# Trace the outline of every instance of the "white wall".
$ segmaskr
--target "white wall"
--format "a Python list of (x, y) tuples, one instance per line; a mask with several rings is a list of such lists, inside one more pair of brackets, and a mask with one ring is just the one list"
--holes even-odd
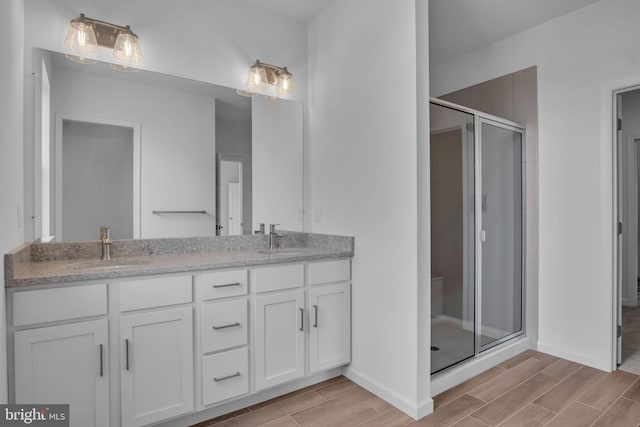
[(480, 50), (444, 63), (432, 64), (431, 73), (432, 94), (436, 96), (534, 65), (538, 66), (540, 220), (539, 225), (539, 349), (602, 369), (611, 369), (613, 365), (611, 344), (613, 337), (611, 241), (613, 228), (611, 194), (612, 172), (610, 106), (610, 89), (634, 82), (640, 83), (640, 27), (636, 24), (640, 12), (640, 3), (636, 0), (602, 0), (589, 6), (545, 23)]
[[(0, 51), (6, 59), (0, 62), (0, 132), (0, 254), (3, 254), (19, 245), (23, 242), (23, 232), (21, 224), (23, 192), (22, 172), (23, 154), (22, 150), (23, 116), (23, 36), (23, 21), (24, 5), (22, 0), (8, 0), (0, 2)], [(0, 403), (8, 403), (6, 346), (6, 325), (5, 292), (0, 292)], [(4, 257), (0, 261), (0, 271), (4, 271)]]
[[(63, 40), (69, 20), (83, 12), (89, 17), (124, 25), (129, 23), (139, 36), (145, 58), (141, 68), (231, 87), (244, 87), (249, 66), (257, 59), (276, 65), (287, 66), (298, 82), (298, 91), (291, 99), (305, 101), (307, 84), (306, 27), (304, 23), (270, 12), (241, 0), (191, 0), (180, 2), (169, 0), (138, 0), (134, 2), (123, 0), (87, 2), (83, 0), (25, 0), (25, 68), (29, 74), (32, 70), (31, 50), (34, 46), (55, 51), (64, 51)], [(33, 97), (33, 82), (27, 78), (25, 88), (25, 157), (33, 158), (33, 107), (30, 102)], [(33, 164), (26, 161), (24, 174), (27, 193), (25, 215), (29, 219), (24, 232), (27, 240), (33, 240), (32, 214)], [(112, 56), (107, 50), (101, 49), (100, 58), (112, 62)]]
[[(420, 291), (427, 288), (428, 267), (421, 269), (418, 281), (419, 266), (429, 265), (428, 251), (418, 262), (419, 232), (428, 234), (428, 229), (418, 228), (418, 162), (429, 162), (424, 151), (419, 150), (418, 135), (428, 135), (427, 83), (428, 73), (422, 74), (418, 85), (417, 64), (425, 71), (427, 35), (426, 5), (414, 0), (342, 0), (333, 3), (309, 24), (309, 158), (312, 193), (313, 232), (355, 235), (355, 256), (352, 263), (353, 359), (347, 372), (348, 376), (413, 416), (419, 416), (430, 410), (431, 402), (428, 393), (428, 353), (423, 346), (429, 339), (427, 323), (419, 316), (428, 315), (429, 298)], [(423, 114), (418, 130), (418, 103)]]
[[(54, 113), (106, 120), (140, 124), (141, 133), (141, 204), (141, 238), (202, 236), (215, 234), (215, 99), (210, 96), (140, 84), (118, 79), (55, 68), (53, 77)], [(209, 215), (153, 215), (151, 210), (206, 210)], [(100, 235), (96, 228), (96, 238)]]

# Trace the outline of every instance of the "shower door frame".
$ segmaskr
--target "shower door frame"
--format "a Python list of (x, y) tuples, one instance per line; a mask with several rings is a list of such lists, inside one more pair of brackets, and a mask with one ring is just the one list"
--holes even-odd
[[(526, 204), (527, 197), (526, 188), (526, 133), (525, 126), (515, 122), (454, 103), (436, 98), (430, 98), (430, 105), (432, 104), (474, 115), (474, 178), (475, 192), (474, 197), (475, 235), (474, 239), (475, 247), (475, 282), (474, 291), (475, 301), (474, 336), (475, 342), (474, 355), (452, 364), (431, 375), (442, 373), (453, 367), (474, 359), (483, 353), (491, 349), (495, 349), (515, 338), (526, 335), (527, 328), (526, 321), (526, 295), (527, 291), (526, 274), (527, 269), (526, 260), (527, 236), (526, 227), (527, 223)], [(482, 124), (487, 124), (521, 134), (521, 231), (522, 235), (521, 250), (521, 324), (521, 329), (485, 345), (482, 345), (481, 327), (482, 323), (482, 215), (482, 151), (481, 136)]]
[[(524, 126), (511, 121), (470, 109), (470, 113), (474, 114), (475, 136), (474, 149), (476, 154), (475, 187), (476, 253), (476, 307), (475, 334), (476, 356), (482, 352), (500, 345), (526, 333), (526, 245), (527, 240), (526, 231), (526, 144)], [(520, 315), (521, 329), (496, 340), (482, 346), (482, 259), (483, 246), (482, 233), (483, 218), (482, 203), (482, 142), (481, 133), (483, 124), (487, 124), (514, 132), (519, 133), (521, 137), (521, 214), (520, 220), (522, 237), (521, 250), (521, 308)]]

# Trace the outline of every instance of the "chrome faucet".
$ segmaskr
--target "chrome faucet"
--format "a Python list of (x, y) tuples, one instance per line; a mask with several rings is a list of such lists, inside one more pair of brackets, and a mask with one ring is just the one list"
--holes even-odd
[(106, 261), (111, 259), (110, 254), (110, 247), (112, 243), (110, 227), (106, 226), (101, 226), (100, 231), (101, 238), (102, 244), (102, 260)]
[(281, 236), (280, 235), (276, 233), (275, 227), (280, 224), (271, 224), (270, 227), (270, 248), (268, 249), (272, 250), (275, 249), (278, 245), (278, 243), (277, 238)]
[(265, 223), (258, 223), (259, 229), (259, 230), (254, 231), (254, 234), (259, 235), (264, 235), (265, 233)]

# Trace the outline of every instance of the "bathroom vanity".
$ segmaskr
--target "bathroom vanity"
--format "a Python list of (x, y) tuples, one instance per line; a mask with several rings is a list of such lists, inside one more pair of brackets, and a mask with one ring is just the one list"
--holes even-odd
[(268, 236), (235, 236), (213, 238), (113, 241), (111, 262), (95, 259), (101, 243), (92, 242), (26, 245), (5, 256), (7, 290), (10, 401), (18, 403), (70, 403), (71, 426), (96, 426), (187, 425), (247, 406), (339, 374), (340, 368), (350, 362), (351, 327), (350, 314), (352, 238), (296, 233), (283, 235), (281, 245), (287, 249), (268, 250)]

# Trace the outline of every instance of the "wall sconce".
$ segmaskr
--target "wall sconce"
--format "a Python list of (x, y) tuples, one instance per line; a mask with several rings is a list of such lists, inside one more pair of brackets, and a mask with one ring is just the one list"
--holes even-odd
[[(138, 36), (132, 32), (130, 26), (121, 26), (89, 18), (82, 13), (78, 17), (70, 21), (64, 44), (68, 48), (80, 53), (80, 55), (65, 54), (67, 58), (77, 62), (88, 64), (97, 63), (96, 59), (84, 56), (84, 54), (94, 54), (98, 52), (98, 46), (112, 49), (114, 57), (125, 64), (136, 64), (142, 62), (143, 58), (142, 51), (138, 41)], [(115, 69), (123, 71), (135, 71), (135, 68), (121, 65), (113, 64)]]
[[(288, 71), (287, 67), (279, 67), (261, 62), (258, 60), (249, 68), (248, 77), (246, 83), (247, 90), (238, 89), (237, 93), (243, 96), (252, 97), (258, 94), (254, 92), (267, 89), (270, 84), (276, 87), (275, 92), (277, 96), (285, 96), (295, 93), (296, 89), (295, 81), (292, 74)], [(267, 96), (266, 99), (273, 101), (278, 99), (275, 96)]]

